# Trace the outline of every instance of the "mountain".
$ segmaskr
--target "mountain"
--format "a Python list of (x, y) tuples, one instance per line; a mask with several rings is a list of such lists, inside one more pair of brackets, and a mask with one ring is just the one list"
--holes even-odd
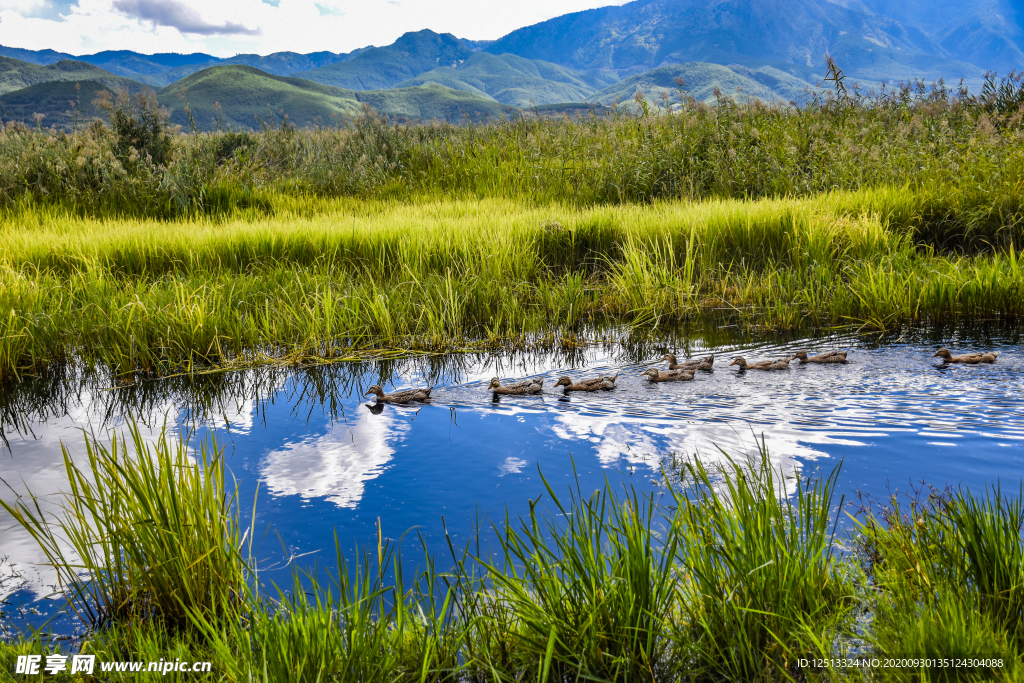
[[(678, 103), (681, 94), (691, 96), (699, 101), (714, 101), (714, 88), (718, 88), (725, 94), (733, 97), (740, 101), (758, 99), (766, 102), (779, 101), (785, 102), (806, 100), (811, 84), (771, 67), (764, 67), (754, 70), (738, 65), (729, 67), (706, 63), (690, 63), (661, 67), (629, 77), (595, 94), (590, 101), (608, 106), (616, 101), (632, 107), (632, 100), (638, 91), (642, 93), (649, 104), (656, 105), (666, 102), (662, 97), (663, 92), (667, 97), (667, 103)], [(677, 79), (682, 79), (683, 85), (677, 85)]]
[(1021, 26), (1024, 19), (1024, 2), (1008, 0), (902, 0), (898, 4), (888, 0), (858, 0), (861, 7), (876, 14), (887, 16), (907, 26), (914, 26), (938, 42), (945, 55), (1005, 74), (1012, 70), (1024, 68), (1024, 31)]
[(494, 119), (509, 113), (510, 107), (465, 91), (457, 90), (432, 83), (421, 86), (376, 90), (356, 91), (355, 95), (359, 101), (370, 106), (379, 112), (394, 117), (423, 120), (443, 120), (453, 123), (463, 123), (468, 117), (468, 121), (480, 121), (488, 117)]
[(755, 68), (770, 66), (805, 80), (821, 78), (825, 72), (824, 56), (831, 53), (848, 74), (875, 79), (980, 77), (982, 68), (948, 58), (939, 42), (918, 29), (908, 27), (852, 2), (847, 6), (825, 0), (637, 0), (626, 4), (573, 13), (513, 31), (485, 49), (494, 54), (507, 53), (547, 61), (578, 70), (611, 69), (625, 76), (665, 65), (693, 62), (736, 63)]
[(44, 127), (71, 128), (76, 124), (85, 125), (97, 117), (102, 117), (104, 113), (92, 104), (98, 92), (107, 89), (107, 85), (95, 80), (84, 80), (75, 82), (61, 81), (53, 81), (40, 83), (15, 91), (0, 95), (0, 119), (7, 121), (15, 120), (31, 125), (36, 125), (35, 117), (38, 113), (44, 117), (38, 123)]
[[(157, 96), (159, 103), (172, 111), (171, 120), (188, 131), (190, 124), (185, 108), (186, 99), (198, 128), (205, 130), (215, 129), (221, 116), (224, 127), (250, 129), (259, 127), (261, 120), (270, 124), (279, 123), (284, 113), (292, 123), (301, 127), (321, 122), (325, 126), (336, 125), (337, 120), (359, 113), (360, 105), (350, 92), (300, 79), (275, 76), (251, 67), (239, 65), (227, 65), (207, 68), (158, 91)], [(187, 89), (186, 98), (181, 97), (182, 89)]]
[(292, 75), (333, 86), (361, 90), (390, 88), (399, 83), (441, 66), (454, 66), (463, 62), (479, 49), (478, 44), (457, 38), (450, 34), (438, 34), (428, 29), (404, 34), (390, 46), (366, 49), (348, 60), (316, 69), (297, 72)]
[(170, 120), (188, 130), (190, 124), (185, 109), (186, 99), (181, 97), (183, 88), (197, 127), (202, 130), (216, 129), (220, 117), (225, 127), (251, 129), (280, 123), (283, 116), (299, 127), (337, 125), (346, 118), (360, 114), (364, 103), (383, 114), (414, 119), (442, 119), (461, 123), (464, 113), (474, 118), (499, 116), (507, 108), (491, 100), (436, 85), (379, 91), (357, 91), (330, 86), (303, 79), (277, 76), (243, 65), (224, 65), (205, 69), (157, 92), (159, 102), (172, 111)]
[(133, 91), (140, 89), (141, 84), (80, 61), (63, 60), (44, 66), (6, 57), (0, 57), (0, 94), (16, 91), (36, 84), (53, 81), (80, 81), (93, 80), (101, 83), (106, 88), (126, 87)]
[(522, 107), (531, 105), (583, 101), (615, 80), (595, 74), (584, 74), (540, 60), (530, 60), (510, 54), (497, 55), (481, 52), (472, 55), (462, 63), (436, 68), (400, 83), (395, 87), (403, 87), (435, 83), (459, 90), (467, 91), (507, 104)]

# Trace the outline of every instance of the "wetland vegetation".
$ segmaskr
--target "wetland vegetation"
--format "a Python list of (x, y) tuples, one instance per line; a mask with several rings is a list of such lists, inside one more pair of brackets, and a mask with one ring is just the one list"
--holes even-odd
[(844, 92), (799, 109), (722, 99), (717, 107), (691, 101), (609, 117), (504, 120), (480, 125), (399, 125), (367, 114), (347, 128), (300, 131), (285, 127), (257, 132), (169, 136), (151, 102), (126, 96), (108, 102), (113, 130), (97, 124), (70, 134), (8, 126), (0, 155), (0, 199), (4, 212), (0, 258), (0, 380), (75, 361), (104, 364), (121, 373), (172, 373), (200, 366), (300, 362), (400, 350), (448, 351), (575, 343), (607, 333), (707, 321), (772, 330), (847, 325), (884, 331), (919, 322), (1017, 319), (1022, 304), (1020, 190), (1024, 181), (1020, 78), (992, 84), (979, 97), (919, 85), (869, 97)]
[[(410, 353), (559, 348), (689, 325), (734, 325), (760, 332), (837, 327), (890, 331), (914, 324), (990, 320), (1016, 325), (1024, 307), (1021, 195), (1024, 179), (1021, 79), (1011, 78), (977, 96), (918, 85), (870, 96), (844, 91), (798, 108), (722, 99), (713, 107), (686, 98), (654, 110), (640, 97), (632, 113), (575, 119), (529, 116), (474, 125), (404, 125), (368, 115), (341, 129), (169, 134), (147, 100), (112, 99), (125, 116), (68, 133), (10, 125), (0, 133), (0, 383), (100, 368), (124, 377), (173, 375), (208, 368), (315, 363)], [(904, 674), (914, 680), (1014, 679), (1022, 670), (1020, 496), (962, 491), (930, 492), (864, 512), (839, 545), (835, 476), (785, 481), (763, 460), (715, 469), (695, 461), (681, 463), (658, 499), (613, 487), (563, 498), (548, 487), (549, 511), (500, 525), (497, 555), (452, 545), (449, 558), (424, 555), (414, 576), (382, 529), (377, 543), (346, 559), (339, 543), (337, 571), (297, 574), (292, 587), (261, 586), (217, 444), (190, 446), (169, 436), (153, 447), (135, 435), (109, 447), (92, 443), (87, 465), (64, 459), (72, 487), (63, 515), (47, 520), (31, 501), (4, 504), (48, 553), (88, 631), (74, 646), (105, 659), (213, 659), (215, 678), (230, 680), (695, 680), (838, 680), (831, 670), (800, 665), (798, 660), (846, 655), (969, 654), (1002, 662), (1001, 668), (925, 669)], [(6, 676), (15, 655), (57, 646), (39, 636), (2, 645)]]

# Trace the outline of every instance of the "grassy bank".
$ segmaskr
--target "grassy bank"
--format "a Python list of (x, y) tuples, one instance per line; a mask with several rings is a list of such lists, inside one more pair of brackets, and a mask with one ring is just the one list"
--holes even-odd
[(420, 203), (276, 198), (274, 216), (252, 215), (220, 220), (203, 217), (166, 222), (149, 219), (81, 219), (57, 210), (31, 209), (10, 217), (0, 229), (0, 379), (79, 360), (107, 365), (117, 372), (170, 373), (209, 364), (244, 365), (352, 357), (398, 349), (436, 351), (574, 344), (602, 334), (724, 322), (765, 330), (845, 325), (883, 330), (920, 322), (996, 319), (1014, 320), (1022, 313), (1024, 278), (1017, 246), (995, 247), (963, 254), (940, 251), (922, 239), (934, 197), (900, 188), (834, 192), (803, 199), (725, 200), (579, 208), (505, 200), (455, 200)]
[[(171, 674), (171, 680), (420, 681), (563, 681), (1014, 680), (1022, 673), (1020, 500), (993, 491), (980, 498), (962, 490), (890, 505), (862, 515), (848, 542), (857, 552), (840, 553), (834, 536), (842, 501), (835, 498), (836, 471), (820, 480), (784, 479), (763, 460), (718, 468), (690, 460), (658, 501), (634, 490), (606, 488), (591, 495), (548, 488), (544, 504), (532, 508), (528, 518), (496, 523), (497, 553), (481, 557), (455, 546), (448, 557), (410, 560), (382, 536), (356, 557), (337, 556), (338, 571), (301, 576), (285, 591), (259, 586), (230, 488), (225, 493), (222, 460), (211, 442), (190, 459), (187, 444), (169, 438), (149, 447), (136, 437), (109, 449), (91, 445), (89, 463), (79, 469), (66, 457), (66, 474), (80, 489), (65, 501), (64, 513), (44, 520), (31, 499), (4, 506), (40, 541), (88, 631), (73, 647), (102, 660), (212, 660), (210, 675)], [(884, 658), (968, 656), (1000, 662), (971, 667), (913, 666), (835, 671), (799, 660), (844, 657), (856, 647), (861, 655)], [(7, 673), (16, 654), (48, 650), (45, 641), (25, 640), (0, 645)]]

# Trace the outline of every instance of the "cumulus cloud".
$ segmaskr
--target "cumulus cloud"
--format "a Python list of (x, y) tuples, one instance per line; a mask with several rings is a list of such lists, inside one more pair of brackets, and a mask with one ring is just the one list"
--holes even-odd
[(250, 29), (243, 25), (227, 21), (223, 24), (213, 24), (202, 19), (198, 12), (178, 0), (114, 0), (113, 5), (114, 9), (132, 17), (151, 22), (157, 26), (165, 26), (174, 28), (183, 33), (203, 35), (261, 35), (260, 28)]

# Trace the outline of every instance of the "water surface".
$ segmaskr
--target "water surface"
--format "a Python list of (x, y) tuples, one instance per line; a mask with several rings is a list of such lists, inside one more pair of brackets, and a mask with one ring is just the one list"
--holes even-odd
[[(65, 487), (59, 444), (65, 443), (77, 458), (84, 454), (82, 429), (102, 438), (133, 416), (150, 439), (166, 424), (215, 435), (226, 450), (229, 469), (238, 482), (245, 517), (255, 512), (265, 579), (283, 582), (293, 566), (332, 565), (335, 533), (345, 549), (375, 542), (376, 529), (416, 551), (420, 535), (433, 553), (446, 555), (445, 529), (457, 545), (472, 541), (488, 524), (528, 512), (528, 501), (544, 494), (541, 471), (558, 493), (577, 483), (586, 492), (610, 482), (655, 491), (662, 461), (671, 454), (723, 458), (720, 449), (738, 458), (755, 451), (762, 438), (776, 466), (809, 474), (828, 471), (842, 460), (840, 491), (850, 499), (858, 490), (879, 497), (920, 484), (981, 487), (999, 480), (1017, 491), (1024, 462), (1024, 348), (1015, 337), (944, 339), (957, 350), (1000, 349), (1003, 355), (991, 366), (943, 366), (930, 357), (938, 340), (925, 337), (880, 344), (861, 338), (832, 338), (773, 344), (733, 344), (710, 347), (692, 339), (685, 349), (692, 356), (716, 353), (715, 370), (684, 383), (649, 384), (641, 375), (662, 349), (602, 345), (569, 354), (421, 357), (400, 362), (339, 364), (296, 371), (260, 370), (149, 382), (112, 389), (66, 377), (8, 390), (0, 399), (7, 451), (0, 462), (6, 501), (28, 489), (50, 501)], [(0, 521), (0, 569), (11, 615), (20, 606), (53, 613), (53, 601), (40, 600), (51, 581), (31, 540), (4, 515)], [(741, 353), (749, 360), (780, 357), (798, 349), (853, 348), (848, 365), (796, 365), (786, 372), (740, 372), (728, 362)], [(392, 388), (435, 385), (432, 403), (418, 406), (375, 406), (361, 393), (378, 381)], [(544, 395), (493, 399), (485, 386), (494, 375), (504, 378), (545, 377)], [(553, 386), (558, 376), (587, 377), (618, 372), (616, 391), (565, 395)]]

